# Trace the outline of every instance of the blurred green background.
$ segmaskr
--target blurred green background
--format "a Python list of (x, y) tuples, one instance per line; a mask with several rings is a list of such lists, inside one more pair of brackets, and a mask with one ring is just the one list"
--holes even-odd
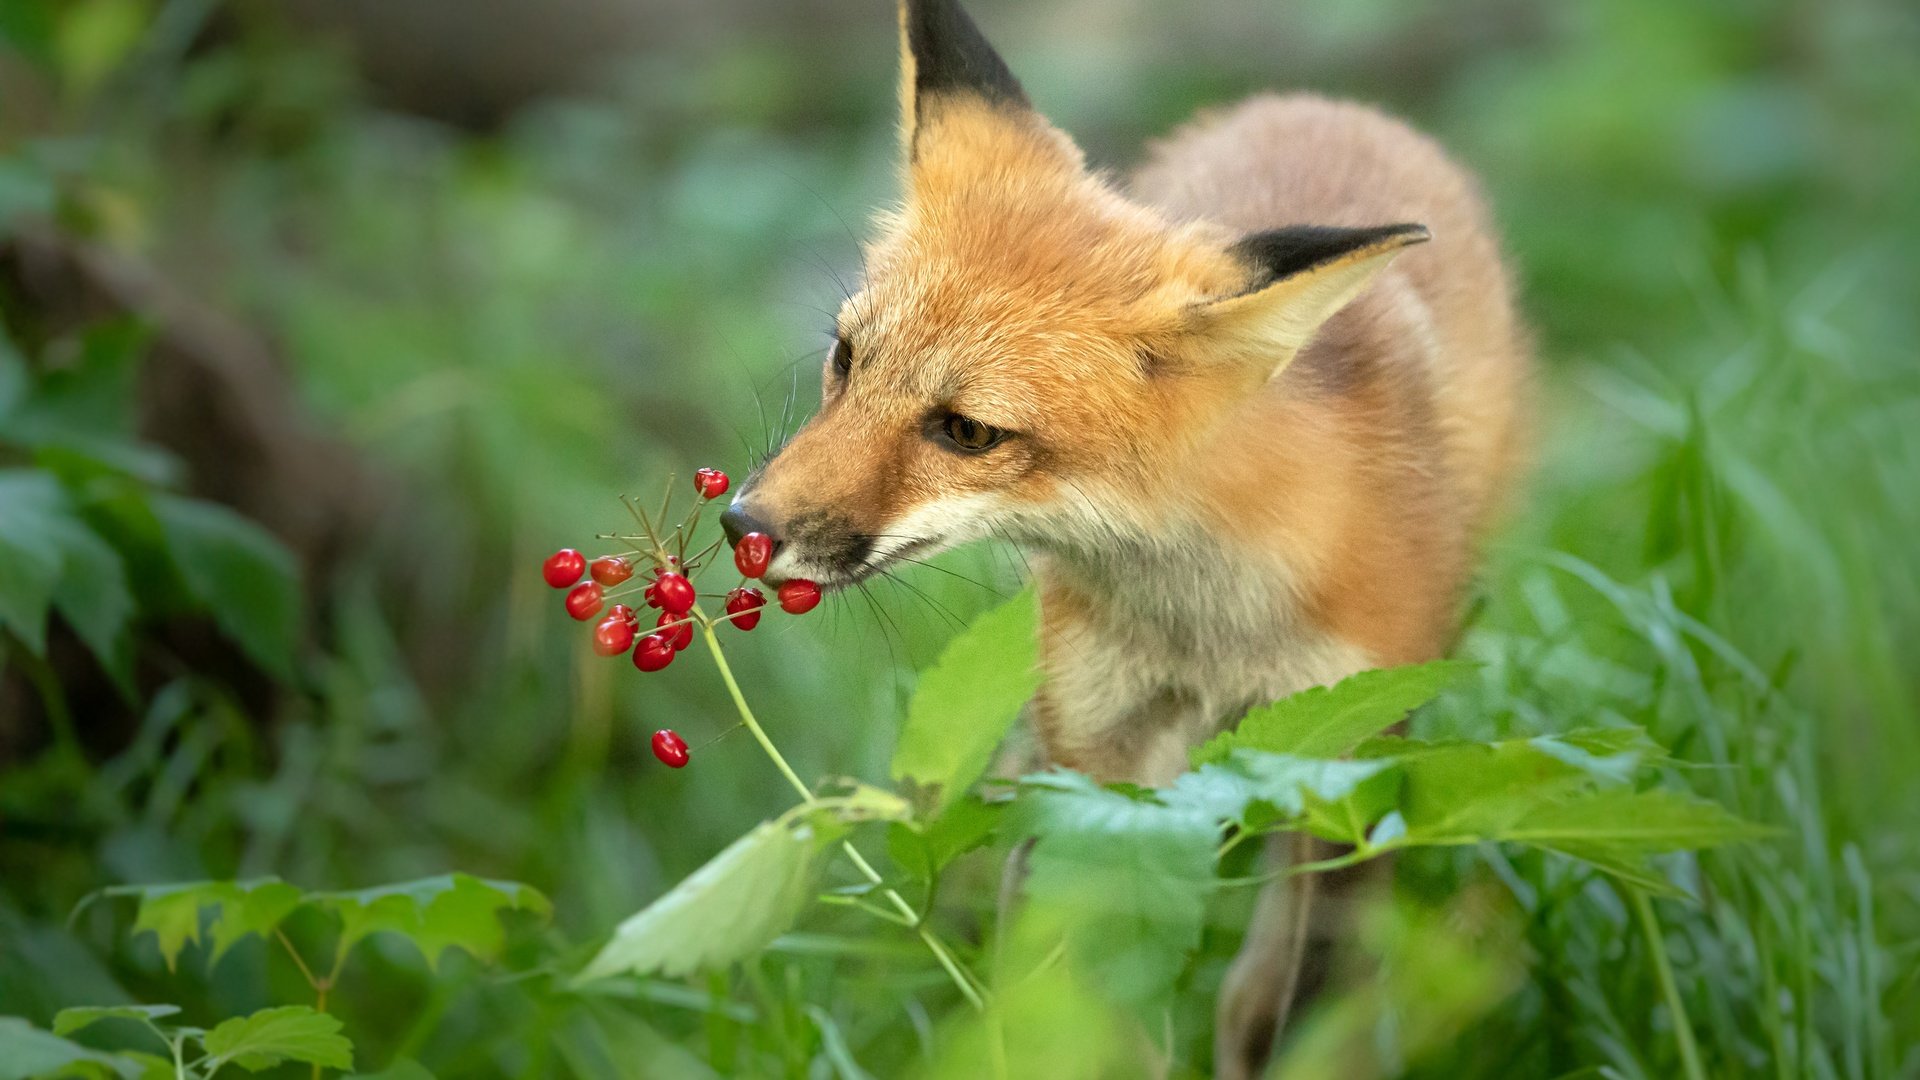
[[(937, 982), (898, 978), (899, 942), (857, 940), (827, 919), (736, 976), (582, 999), (548, 986), (615, 924), (791, 798), (750, 742), (732, 737), (673, 774), (651, 762), (646, 735), (672, 725), (698, 744), (732, 722), (720, 684), (690, 664), (651, 679), (592, 656), (533, 570), (544, 553), (624, 524), (616, 498), (710, 463), (739, 473), (817, 400), (817, 366), (871, 210), (894, 197), (895, 52), (888, 2), (297, 0), (0, 0), (0, 554), (25, 576), (7, 526), (55, 499), (107, 544), (75, 541), (40, 641), (26, 607), (0, 611), (0, 1011), (44, 1022), (59, 1006), (143, 998), (217, 1015), (303, 997), (295, 972), (258, 946), (171, 975), (110, 903), (68, 915), (91, 890), (118, 883), (274, 874), (313, 887), (354, 887), (457, 870), (534, 883), (556, 902), (552, 927), (523, 929), (500, 968), (379, 949), (349, 971), (337, 1003), (369, 1068), (402, 1051), (447, 1076), (902, 1075), (950, 1002)], [(1503, 927), (1522, 975), (1446, 1010), (1447, 969), (1417, 973), (1442, 1030), (1369, 1035), (1357, 1074), (1678, 1076), (1671, 1003), (1682, 999), (1710, 1076), (1920, 1076), (1920, 365), (1920, 10), (1901, 0), (1310, 3), (978, 0), (970, 6), (1043, 109), (1111, 169), (1197, 109), (1265, 88), (1304, 88), (1376, 102), (1434, 132), (1484, 179), (1518, 272), (1542, 359), (1539, 468), (1489, 557), (1462, 652), (1488, 664), (1477, 688), (1422, 719), (1433, 730), (1525, 734), (1614, 718), (1645, 725), (1676, 752), (1675, 779), (1787, 832), (1780, 842), (1673, 864), (1700, 904), (1664, 906), (1675, 985), (1667, 994), (1612, 894), (1560, 864), (1478, 850), (1403, 860), (1401, 893)], [(904, 691), (956, 625), (1019, 587), (1019, 556), (982, 548), (766, 627), (732, 650), (744, 684), (803, 776), (883, 776)], [(1198, 1011), (1231, 938), (1195, 966)], [(990, 907), (994, 866), (983, 857), (975, 900)]]

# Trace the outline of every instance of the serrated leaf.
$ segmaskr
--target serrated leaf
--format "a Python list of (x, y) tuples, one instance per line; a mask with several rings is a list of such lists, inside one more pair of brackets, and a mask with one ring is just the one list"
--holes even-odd
[(109, 889), (111, 895), (135, 895), (140, 898), (133, 933), (152, 932), (170, 971), (187, 942), (200, 942), (203, 909), (213, 908), (211, 964), (218, 961), (234, 944), (250, 934), (268, 935), (303, 898), (299, 889), (272, 877), (242, 881), (209, 881)]
[(17, 1017), (0, 1017), (0, 1080), (26, 1080), (87, 1064), (103, 1066), (124, 1077), (133, 1077), (139, 1074), (138, 1068), (132, 1063), (114, 1056), (94, 1051), (37, 1028)]
[(77, 451), (137, 475), (150, 476), (153, 459), (164, 455), (133, 440), (138, 370), (152, 330), (133, 318), (110, 318), (92, 324), (82, 333), (77, 354), (62, 364), (39, 372), (30, 392), (8, 420), (8, 441), (42, 450), (57, 447)]
[(53, 607), (126, 692), (132, 695), (132, 652), (128, 629), (135, 606), (121, 557), (114, 548), (75, 520), (74, 527), (63, 537), (64, 561), (62, 576), (52, 596)]
[(1406, 830), (1398, 842), (1404, 845), (1471, 843), (1496, 838), (1540, 807), (1559, 802), (1596, 785), (1622, 786), (1648, 761), (1659, 760), (1664, 753), (1637, 728), (1580, 730), (1559, 735), (1488, 742), (1458, 740), (1426, 741), (1389, 735), (1369, 740), (1354, 750), (1357, 759), (1394, 761), (1404, 778), (1396, 802)]
[(1228, 758), (1181, 775), (1160, 797), (1167, 804), (1192, 808), (1215, 820), (1256, 827), (1304, 817), (1312, 805), (1336, 803), (1353, 796), (1364, 783), (1393, 769), (1389, 760), (1348, 761), (1311, 758), (1252, 750), (1233, 750)]
[(300, 618), (300, 592), (294, 559), (284, 547), (256, 524), (223, 507), (197, 500), (156, 494), (149, 503), (162, 528), (172, 558), (188, 588), (229, 639), (272, 674), (291, 679)]
[(957, 858), (988, 843), (1000, 822), (1005, 807), (1005, 803), (990, 803), (969, 795), (952, 803), (925, 828), (925, 837), (933, 867), (936, 871), (945, 867)]
[(1536, 806), (1497, 839), (1546, 847), (1580, 857), (1583, 849), (1597, 852), (1641, 854), (1694, 850), (1775, 836), (1775, 830), (1743, 820), (1717, 802), (1665, 789), (1643, 791), (1604, 789), (1583, 796)]
[(543, 894), (529, 886), (514, 882), (487, 880), (459, 873), (347, 892), (312, 893), (307, 901), (335, 913), (342, 921), (341, 948), (348, 948), (373, 932), (386, 931), (402, 934), (417, 945), (433, 967), (447, 948), (458, 948), (483, 961), (496, 958), (505, 945), (505, 928), (499, 916), (507, 910), (525, 910), (544, 918), (551, 914), (551, 904)]
[(801, 813), (759, 825), (616, 929), (613, 936), (575, 980), (576, 984), (620, 974), (659, 974), (674, 976), (720, 968), (758, 952), (792, 926), (812, 895), (819, 852), (845, 829), (828, 815)]
[(100, 1021), (110, 1019), (126, 1019), (149, 1023), (164, 1017), (178, 1014), (180, 1010), (178, 1006), (164, 1004), (152, 1005), (83, 1006), (63, 1009), (55, 1016), (52, 1029), (54, 1034), (63, 1036), (75, 1032)]
[(1233, 730), (1221, 733), (1191, 752), (1191, 762), (1196, 766), (1224, 760), (1232, 749), (1241, 748), (1314, 758), (1336, 758), (1405, 718), (1410, 711), (1429, 701), (1474, 670), (1474, 665), (1461, 661), (1437, 661), (1432, 663), (1358, 673), (1331, 687), (1315, 687), (1249, 712)]
[(1370, 741), (1358, 751), (1362, 759), (1395, 761), (1404, 777), (1397, 805), (1407, 824), (1407, 842), (1417, 844), (1473, 842), (1494, 837), (1535, 807), (1593, 783), (1592, 774), (1541, 748), (1532, 740), (1510, 740), (1492, 743), (1460, 741), (1431, 742), (1389, 737)]
[(910, 782), (929, 794), (934, 810), (950, 804), (982, 775), (999, 743), (1041, 682), (1037, 664), (1037, 598), (1030, 588), (1013, 599), (980, 616), (949, 643), (937, 662), (920, 675), (892, 761), (891, 774), (897, 782)]
[(61, 534), (79, 525), (71, 517), (63, 492), (52, 478), (35, 470), (0, 470), (0, 629), (10, 630), (35, 656), (44, 654), (48, 613), (65, 564)]
[(1627, 783), (1645, 765), (1665, 759), (1665, 751), (1639, 727), (1582, 729), (1554, 735), (1537, 736), (1526, 741), (1535, 749), (1604, 782)]
[(1004, 803), (988, 803), (970, 794), (951, 804), (932, 821), (918, 827), (902, 822), (893, 822), (887, 831), (889, 855), (896, 865), (918, 881), (929, 881), (955, 859), (988, 843), (991, 839), (1005, 807)]
[(37, 655), (44, 647), (48, 609), (55, 608), (123, 685), (130, 681), (130, 652), (125, 630), (135, 607), (119, 554), (76, 515), (65, 491), (53, 476), (40, 470), (7, 470), (0, 473), (0, 625), (12, 629)]
[(341, 1070), (352, 1069), (352, 1043), (340, 1033), (343, 1025), (339, 1019), (304, 1006), (287, 1006), (262, 1010), (245, 1017), (229, 1019), (209, 1030), (201, 1042), (210, 1056), (206, 1072), (211, 1073), (229, 1062), (254, 1073), (289, 1061)]
[(1580, 845), (1573, 849), (1541, 845), (1542, 849), (1573, 859), (1622, 882), (1642, 889), (1654, 895), (1677, 900), (1691, 900), (1692, 896), (1649, 863), (1646, 854), (1625, 850), (1613, 850), (1603, 845)]
[(1169, 990), (1191, 951), (1198, 946), (1219, 831), (1216, 817), (1190, 804), (1167, 805), (1148, 792), (1137, 797), (1101, 787), (1079, 773), (1060, 771), (1025, 778), (1016, 814), (1037, 839), (1029, 856), (1028, 896), (1073, 915), (1068, 934), (1069, 951), (1083, 971), (1091, 972), (1114, 1000), (1137, 1004), (1151, 1001)]

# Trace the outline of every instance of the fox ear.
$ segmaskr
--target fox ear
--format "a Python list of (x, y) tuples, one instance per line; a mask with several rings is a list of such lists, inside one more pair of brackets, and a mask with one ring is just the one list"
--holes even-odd
[(926, 118), (945, 101), (967, 97), (1027, 112), (1031, 107), (1024, 91), (1003, 60), (956, 0), (900, 0), (902, 134), (910, 157), (916, 135)]
[(1428, 229), (1420, 224), (1397, 224), (1364, 228), (1296, 226), (1248, 235), (1229, 250), (1255, 271), (1255, 285), (1247, 292), (1202, 306), (1200, 313), (1204, 332), (1213, 344), (1272, 364), (1265, 377), (1276, 375), (1293, 359), (1325, 321), (1358, 295), (1403, 248), (1431, 239)]

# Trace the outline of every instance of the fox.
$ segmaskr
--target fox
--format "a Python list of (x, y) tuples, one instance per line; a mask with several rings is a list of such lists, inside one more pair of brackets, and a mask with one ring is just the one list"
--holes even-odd
[[(1026, 554), (1038, 596), (1042, 685), (1028, 712), (1043, 757), (1105, 781), (1165, 786), (1187, 767), (1188, 751), (1259, 705), (1366, 670), (1436, 659), (1451, 647), (1478, 547), (1523, 463), (1531, 353), (1508, 269), (1479, 182), (1427, 136), (1371, 107), (1303, 93), (1263, 94), (1197, 118), (1153, 144), (1125, 179), (1091, 167), (1073, 139), (1044, 118), (971, 17), (953, 0), (900, 0), (900, 201), (878, 214), (860, 285), (838, 312), (815, 415), (743, 481), (721, 520), (730, 541), (761, 531), (776, 544), (767, 582), (806, 578), (830, 590), (964, 543), (996, 536)], [(1301, 981), (1316, 874), (1270, 885), (1221, 990), (1214, 1035), (1217, 1076), (1258, 1075)]]

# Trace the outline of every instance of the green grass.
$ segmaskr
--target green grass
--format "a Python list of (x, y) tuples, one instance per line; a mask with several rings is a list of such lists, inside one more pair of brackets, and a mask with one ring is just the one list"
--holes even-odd
[[(910, 934), (877, 931), (859, 912), (815, 912), (761, 958), (711, 978), (626, 980), (577, 997), (553, 990), (620, 922), (792, 798), (749, 739), (735, 735), (671, 776), (650, 764), (646, 734), (671, 722), (697, 743), (732, 722), (725, 687), (692, 664), (644, 682), (578, 655), (531, 568), (554, 545), (625, 523), (611, 495), (711, 460), (736, 466), (775, 433), (796, 371), (800, 409), (863, 213), (890, 189), (889, 55), (857, 56), (768, 97), (769, 56), (641, 56), (621, 91), (534, 106), (495, 135), (465, 135), (370, 109), (329, 55), (256, 29), (109, 111), (58, 103), (0, 124), (0, 135), (80, 135), (72, 144), (0, 142), (0, 161), (60, 159), (65, 222), (147, 259), (281, 341), (312, 412), (351, 441), (406, 506), (318, 596), (329, 627), (273, 715), (258, 715), (221, 679), (187, 671), (141, 701), (138, 733), (34, 744), (0, 776), (0, 1011), (46, 1024), (59, 1007), (130, 1000), (181, 1002), (194, 1023), (312, 997), (290, 960), (253, 942), (173, 975), (114, 904), (73, 905), (107, 884), (275, 874), (313, 889), (349, 889), (455, 871), (533, 883), (555, 902), (551, 926), (518, 925), (496, 967), (453, 954), (433, 973), (409, 950), (370, 941), (331, 997), (366, 1066), (404, 1053), (444, 1076), (628, 1076), (642, 1059), (663, 1075), (902, 1075), (970, 1035), (951, 984)], [(1920, 575), (1920, 376), (1916, 378), (1920, 24), (1897, 3), (1805, 11), (1621, 1), (1541, 14), (1536, 38), (1468, 47), (1422, 83), (1367, 65), (1422, 15), (1370, 4), (1307, 36), (1286, 74), (1386, 101), (1431, 128), (1487, 177), (1541, 338), (1539, 465), (1488, 556), (1461, 653), (1485, 667), (1419, 719), (1417, 734), (1488, 739), (1630, 723), (1672, 750), (1662, 778), (1783, 831), (1778, 840), (1665, 859), (1661, 868), (1699, 901), (1644, 900), (1566, 859), (1493, 846), (1408, 853), (1396, 865), (1397, 906), (1372, 914), (1354, 940), (1378, 974), (1307, 1020), (1287, 1075), (1558, 1076), (1707, 1077), (1898, 1077), (1920, 1072)], [(912, 678), (959, 625), (1019, 589), (1019, 557), (984, 548), (925, 571), (744, 639), (729, 655), (757, 713), (803, 777), (884, 778)], [(1096, 96), (1054, 75), (1035, 84), (1050, 109), (1106, 160), (1122, 160), (1140, 124), (1274, 81), (1270, 60), (1163, 50), (1151, 24), (1117, 39), (1140, 78)], [(1246, 895), (1220, 897), (1168, 1018), (1184, 1064), (1203, 1060), (1208, 996), (1235, 944)], [(1056, 1024), (1020, 1045), (1021, 1062), (1083, 1064), (1126, 1039), (1060, 987), (1038, 984), (1029, 1004)], [(999, 862), (968, 855), (943, 886), (942, 931), (972, 948), (992, 924)], [(1045, 36), (1012, 53), (1032, 66), (1072, 59), (1076, 42)], [(296, 939), (325, 941), (326, 924), (293, 923)]]

